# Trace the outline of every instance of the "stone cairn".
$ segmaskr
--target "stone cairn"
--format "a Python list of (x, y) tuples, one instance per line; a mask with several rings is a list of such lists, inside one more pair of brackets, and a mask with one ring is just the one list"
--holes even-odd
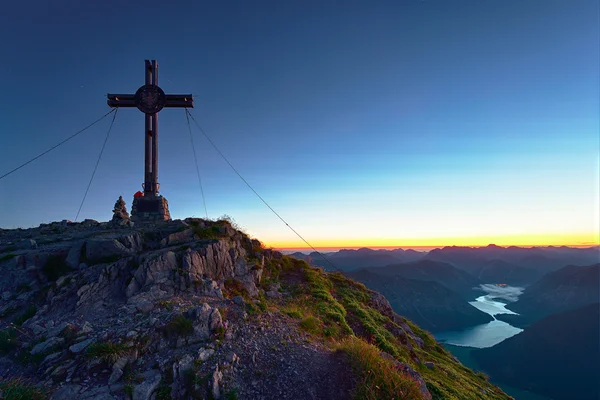
[(132, 226), (133, 224), (130, 219), (129, 215), (126, 208), (126, 204), (121, 195), (114, 205), (113, 215), (111, 223), (116, 226)]

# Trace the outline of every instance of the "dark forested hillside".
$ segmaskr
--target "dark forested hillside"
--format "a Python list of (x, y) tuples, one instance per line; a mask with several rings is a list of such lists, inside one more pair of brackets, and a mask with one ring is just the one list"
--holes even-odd
[(549, 316), (535, 323), (519, 334), (508, 339), (491, 348), (475, 350), (471, 353), (482, 368), (497, 381), (545, 395), (557, 400), (595, 400), (599, 399), (600, 357), (599, 341), (600, 335), (600, 303), (594, 303), (581, 308)]

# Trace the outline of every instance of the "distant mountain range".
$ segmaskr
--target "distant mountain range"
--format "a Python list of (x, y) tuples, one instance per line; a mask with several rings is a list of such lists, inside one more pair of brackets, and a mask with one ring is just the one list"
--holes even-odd
[(343, 249), (337, 252), (325, 253), (326, 261), (320, 253), (313, 252), (308, 255), (298, 252), (289, 255), (296, 258), (305, 260), (313, 265), (323, 267), (327, 270), (333, 269), (327, 259), (338, 268), (344, 271), (350, 271), (368, 267), (378, 267), (396, 263), (416, 261), (422, 259), (426, 253), (413, 250), (407, 250), (399, 249), (389, 250), (383, 249), (375, 250), (367, 248), (363, 248), (356, 250), (349, 250)]
[(455, 246), (432, 250), (424, 258), (449, 263), (478, 277), (487, 279), (489, 283), (499, 283), (503, 279), (509, 279), (511, 284), (525, 284), (532, 283), (545, 274), (567, 265), (589, 265), (600, 261), (600, 247), (580, 248), (572, 248), (564, 246), (558, 247), (553, 246), (526, 248), (511, 246), (506, 248), (494, 245), (479, 248), (463, 247)]
[(382, 267), (378, 267), (368, 268), (368, 270), (379, 275), (391, 277), (392, 276), (399, 276), (405, 278), (423, 281), (431, 281), (436, 282), (444, 286), (460, 295), (467, 300), (472, 300), (475, 295), (479, 293), (474, 290), (483, 282), (481, 280), (447, 263), (439, 262), (425, 259), (419, 261), (393, 264)]
[(557, 400), (596, 400), (600, 398), (599, 388), (600, 362), (599, 342), (600, 334), (600, 303), (595, 303), (562, 313), (551, 315), (535, 323), (520, 333), (490, 348), (474, 350), (471, 353), (481, 367), (497, 381), (545, 395)]
[(526, 289), (517, 302), (508, 304), (507, 308), (521, 315), (501, 315), (497, 318), (518, 326), (525, 326), (548, 315), (566, 311), (597, 302), (600, 298), (600, 263), (588, 266), (568, 266), (549, 273), (537, 282)]
[(467, 272), (485, 283), (505, 283), (513, 285), (528, 285), (534, 283), (544, 275), (567, 265), (588, 265), (600, 262), (600, 246), (585, 248), (573, 248), (565, 246), (557, 247), (553, 246), (528, 248), (512, 246), (508, 247), (501, 247), (494, 244), (478, 248), (453, 246), (445, 247), (425, 252), (398, 249), (390, 250), (381, 249), (375, 250), (364, 248), (356, 250), (343, 250), (324, 254), (328, 262), (317, 252), (313, 252), (308, 255), (299, 252), (290, 254), (294, 257), (305, 260), (314, 265), (323, 267), (327, 270), (332, 270), (331, 264), (343, 271), (352, 271), (364, 268), (384, 266), (401, 263), (408, 263), (423, 260), (437, 261), (450, 264), (457, 268)]
[(467, 303), (479, 294), (480, 285), (487, 283), (504, 283), (516, 286), (529, 286), (517, 303), (511, 303), (506, 307), (522, 315), (499, 314), (496, 318), (521, 327), (528, 325), (544, 316), (582, 306), (598, 299), (598, 268), (578, 267), (559, 268), (567, 264), (582, 265), (594, 264), (600, 262), (600, 247), (581, 248), (557, 247), (544, 247), (526, 248), (489, 245), (481, 248), (451, 246), (433, 250), (427, 253), (410, 250), (374, 250), (366, 248), (355, 250), (343, 250), (325, 254), (326, 260), (317, 251), (309, 254), (295, 253), (291, 255), (328, 270), (334, 266), (373, 290), (383, 293), (389, 300), (394, 310), (433, 332), (448, 330), (457, 330), (491, 321), (490, 317)]

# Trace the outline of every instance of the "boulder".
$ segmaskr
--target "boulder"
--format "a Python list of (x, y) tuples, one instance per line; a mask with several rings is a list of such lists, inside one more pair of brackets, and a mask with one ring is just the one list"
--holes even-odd
[(81, 241), (72, 246), (68, 253), (65, 261), (68, 266), (73, 269), (77, 269), (79, 267), (83, 248), (85, 242)]
[(78, 398), (78, 394), (82, 387), (79, 385), (66, 385), (52, 395), (51, 400), (70, 400)]
[(208, 360), (215, 352), (213, 349), (209, 349), (201, 348), (198, 351), (197, 361), (198, 360), (204, 362)]
[(173, 233), (162, 239), (160, 243), (163, 247), (176, 245), (193, 241), (194, 237), (194, 231), (190, 228), (189, 228), (182, 231)]
[(31, 349), (30, 354), (33, 355), (46, 352), (57, 346), (62, 345), (60, 344), (64, 343), (64, 338), (52, 337), (43, 342), (36, 345)]
[(211, 386), (211, 390), (213, 398), (218, 400), (221, 396), (221, 392), (220, 388), (223, 378), (223, 374), (219, 370), (218, 365), (213, 372), (211, 382), (210, 381)]
[(218, 329), (223, 328), (223, 324), (221, 315), (218, 309), (210, 306), (206, 303), (203, 303), (202, 306), (190, 309), (186, 313), (186, 317), (192, 321), (194, 331), (192, 336), (188, 339), (188, 343), (195, 343), (206, 339), (210, 337), (210, 335)]
[(160, 371), (156, 370), (151, 370), (144, 373), (144, 382), (135, 386), (133, 393), (132, 400), (150, 400), (152, 395), (160, 383), (161, 379)]
[(158, 255), (150, 257), (142, 262), (140, 266), (136, 269), (133, 277), (126, 290), (126, 294), (128, 298), (133, 296), (146, 287), (158, 284), (173, 285), (173, 280), (172, 278), (174, 270), (177, 270), (178, 266), (177, 258), (173, 252), (169, 251)]
[(17, 249), (24, 250), (37, 249), (38, 246), (36, 241), (32, 239), (26, 239), (17, 243), (16, 246)]
[(72, 353), (77, 354), (84, 350), (86, 348), (91, 344), (95, 342), (95, 338), (91, 338), (75, 344), (74, 344), (68, 348)]
[(112, 372), (109, 378), (108, 383), (109, 385), (113, 385), (115, 383), (120, 379), (123, 374), (123, 370), (129, 361), (127, 357), (122, 357), (114, 363), (112, 370)]
[(123, 257), (134, 254), (142, 250), (142, 243), (140, 235), (136, 233), (122, 236), (117, 239), (110, 237), (98, 237), (87, 240), (85, 246), (85, 254), (88, 261), (94, 263), (112, 259), (116, 257)]

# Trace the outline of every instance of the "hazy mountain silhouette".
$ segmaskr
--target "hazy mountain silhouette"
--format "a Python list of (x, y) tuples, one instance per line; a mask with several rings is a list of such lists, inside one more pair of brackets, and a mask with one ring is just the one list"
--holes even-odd
[(484, 282), (490, 282), (505, 283), (511, 285), (523, 285), (534, 281), (540, 278), (542, 274), (534, 269), (521, 266), (512, 263), (497, 259), (494, 259), (481, 266), (477, 278)]
[(600, 323), (600, 304), (596, 303), (562, 313), (549, 316), (535, 323), (520, 333), (490, 348), (474, 350), (471, 354), (485, 371), (497, 381), (545, 395), (557, 400), (597, 400), (599, 396), (600, 355), (599, 351)]
[[(566, 265), (587, 265), (600, 262), (600, 247), (581, 248), (559, 247), (540, 247), (526, 248), (511, 246), (506, 248), (494, 245), (479, 248), (452, 246), (430, 251), (424, 258), (449, 263), (456, 267), (464, 270), (475, 276), (479, 276), (485, 268), (490, 266), (491, 261), (501, 261), (513, 265), (507, 267), (513, 270), (512, 274), (520, 279), (517, 283), (522, 284), (533, 283), (542, 275), (560, 268)], [(504, 276), (503, 270), (492, 264), (493, 270), (497, 272), (490, 275), (488, 279), (494, 279), (489, 283), (508, 283), (496, 281)]]
[(405, 278), (423, 281), (433, 281), (438, 283), (461, 295), (465, 299), (472, 300), (477, 293), (476, 289), (482, 282), (474, 276), (447, 263), (438, 262), (430, 260), (423, 260), (414, 262), (395, 264), (379, 267), (369, 268), (370, 271), (377, 274), (387, 276), (399, 276)]
[(548, 315), (570, 310), (596, 302), (600, 299), (600, 263), (588, 266), (568, 266), (548, 274), (537, 282), (526, 289), (517, 302), (508, 304), (507, 308), (521, 315), (500, 315), (499, 319), (521, 326), (527, 325)]
[[(336, 252), (326, 253), (325, 256), (339, 269), (343, 271), (350, 271), (368, 267), (378, 267), (401, 262), (408, 262), (417, 260), (423, 258), (426, 253), (412, 250), (407, 250), (399, 249), (389, 250), (383, 249), (375, 250), (367, 248), (362, 248), (355, 250), (342, 249)], [(290, 255), (297, 258), (303, 259), (313, 265), (322, 267), (328, 270), (332, 270), (331, 264), (326, 261), (318, 252), (313, 252), (308, 255), (295, 253)]]
[[(383, 249), (376, 250), (365, 248), (354, 250), (343, 249), (335, 252), (323, 253), (327, 259), (342, 271), (350, 271), (370, 267), (379, 267), (393, 264), (406, 263), (422, 260), (430, 260), (448, 263), (475, 276), (480, 277), (486, 283), (532, 284), (545, 274), (567, 265), (588, 265), (600, 262), (600, 246), (585, 248), (573, 248), (565, 246), (557, 247), (553, 246), (528, 248), (515, 246), (503, 247), (491, 244), (485, 247), (471, 247), (451, 246), (435, 249), (428, 252), (420, 252), (413, 250), (395, 249), (391, 250)], [(313, 265), (323, 267), (327, 270), (333, 269), (320, 253), (314, 252), (307, 254), (297, 252), (290, 255), (296, 258), (305, 260)], [(509, 268), (509, 272), (504, 271)]]
[(433, 332), (437, 331), (460, 330), (472, 326), (487, 323), (493, 318), (472, 306), (458, 294), (437, 282), (410, 279), (397, 275), (387, 275), (374, 272), (384, 268), (369, 268), (345, 273), (351, 278), (361, 282), (371, 289), (382, 293), (388, 300), (395, 311), (415, 322), (422, 327)]

